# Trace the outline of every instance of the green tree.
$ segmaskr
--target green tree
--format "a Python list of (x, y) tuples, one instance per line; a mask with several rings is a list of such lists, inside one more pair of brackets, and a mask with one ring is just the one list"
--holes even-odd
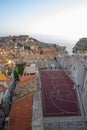
[(16, 67), (14, 71), (14, 75), (15, 81), (19, 81), (19, 75), (22, 76), (23, 74), (25, 64), (16, 64)]
[(19, 81), (19, 76), (17, 68), (14, 70), (14, 75), (15, 81)]

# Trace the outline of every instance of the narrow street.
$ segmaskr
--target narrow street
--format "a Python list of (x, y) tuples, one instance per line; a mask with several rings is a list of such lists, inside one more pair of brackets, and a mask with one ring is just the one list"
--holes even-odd
[(14, 75), (12, 73), (12, 78), (7, 90), (6, 91), (4, 99), (4, 104), (2, 112), (2, 121), (0, 117), (0, 130), (4, 130), (5, 124), (5, 120), (8, 116), (11, 108), (13, 96), (13, 90), (15, 89), (16, 85), (16, 83), (14, 79)]

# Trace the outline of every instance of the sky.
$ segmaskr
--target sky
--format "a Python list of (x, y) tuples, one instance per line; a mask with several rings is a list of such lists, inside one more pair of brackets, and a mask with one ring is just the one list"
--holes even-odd
[(11, 35), (16, 35), (25, 34), (33, 36), (41, 40), (49, 42), (54, 42), (58, 43), (65, 44), (69, 47), (74, 45), (74, 44), (80, 39), (78, 38), (87, 37), (87, 0), (0, 0), (0, 36)]

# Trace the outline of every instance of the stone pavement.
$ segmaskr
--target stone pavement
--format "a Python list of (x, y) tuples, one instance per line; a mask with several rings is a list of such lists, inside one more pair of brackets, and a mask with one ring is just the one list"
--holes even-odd
[(33, 100), (33, 112), (32, 125), (32, 130), (43, 130), (42, 119), (42, 109), (41, 105), (42, 107), (41, 102), (41, 92), (39, 91), (34, 95)]

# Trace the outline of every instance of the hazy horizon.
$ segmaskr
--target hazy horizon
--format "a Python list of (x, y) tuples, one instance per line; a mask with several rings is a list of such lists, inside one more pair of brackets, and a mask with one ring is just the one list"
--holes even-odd
[(0, 32), (1, 36), (12, 35), (16, 35), (25, 34), (34, 35), (40, 38), (41, 39), (48, 40), (50, 41), (50, 39), (39, 37), (40, 36), (47, 36), (49, 37), (52, 36), (51, 42), (53, 38), (54, 40), (52, 41), (58, 40), (62, 45), (62, 43), (66, 44), (67, 47), (71, 46), (73, 47), (78, 40), (83, 37), (87, 37), (87, 0), (0, 0)]

